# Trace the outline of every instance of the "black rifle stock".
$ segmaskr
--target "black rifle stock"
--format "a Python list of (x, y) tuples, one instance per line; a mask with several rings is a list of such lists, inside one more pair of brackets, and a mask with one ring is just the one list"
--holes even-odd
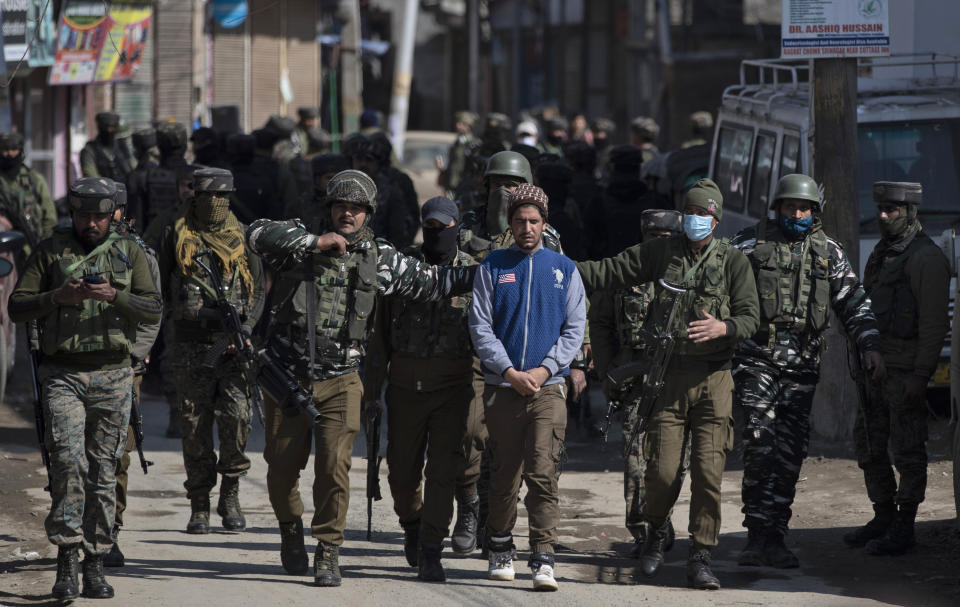
[(637, 378), (622, 401), (627, 404), (636, 402), (636, 421), (625, 449), (629, 450), (645, 429), (654, 411), (657, 399), (664, 386), (664, 379), (676, 342), (671, 330), (681, 297), (687, 290), (669, 284), (661, 278), (658, 284), (670, 294), (671, 303), (666, 322), (655, 334), (642, 329), (645, 345), (646, 358), (619, 366), (606, 374), (613, 388), (622, 389), (629, 378)]
[(39, 351), (40, 335), (39, 324), (35, 321), (30, 321), (27, 325), (29, 348), (29, 354), (31, 373), (35, 424), (41, 456), (47, 475), (47, 484), (43, 489), (50, 492), (50, 456), (45, 444), (45, 435), (46, 423), (43, 409), (39, 379)]
[(365, 430), (367, 447), (367, 467), (366, 486), (367, 508), (367, 542), (372, 539), (372, 502), (382, 500), (379, 473), (382, 459), (379, 454), (382, 413), (379, 405), (374, 415), (368, 416)]
[(133, 431), (135, 444), (138, 454), (142, 470), (145, 475), (148, 473), (148, 467), (155, 463), (146, 459), (143, 448), (144, 439), (143, 420), (140, 404), (136, 389), (132, 389), (131, 394), (131, 404), (130, 425)]
[(847, 353), (848, 365), (851, 377), (854, 381), (857, 388), (858, 405), (863, 421), (863, 428), (864, 436), (869, 456), (871, 449), (869, 432), (868, 415), (871, 409), (872, 401), (867, 386), (867, 381), (866, 366), (863, 361), (862, 353), (854, 340), (848, 336), (847, 341)]

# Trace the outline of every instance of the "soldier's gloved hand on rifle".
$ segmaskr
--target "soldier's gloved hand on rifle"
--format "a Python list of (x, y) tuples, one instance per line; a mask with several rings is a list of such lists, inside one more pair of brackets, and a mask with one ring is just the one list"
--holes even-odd
[(925, 400), (925, 394), (927, 386), (927, 379), (917, 375), (910, 375), (905, 378), (904, 383), (905, 388), (904, 393), (904, 400), (907, 402), (921, 402)]
[[(882, 380), (886, 373), (884, 361), (880, 352), (874, 351), (868, 351), (864, 353), (864, 359), (866, 370), (871, 372), (871, 379), (875, 381)], [(922, 386), (926, 387), (926, 382), (924, 381)]]
[(700, 310), (705, 319), (690, 322), (688, 326), (688, 337), (695, 343), (701, 343), (727, 335), (727, 324), (715, 318), (704, 310)]

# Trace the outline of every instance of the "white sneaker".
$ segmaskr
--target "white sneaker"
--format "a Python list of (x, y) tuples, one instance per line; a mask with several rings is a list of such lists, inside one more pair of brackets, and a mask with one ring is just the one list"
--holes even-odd
[(558, 585), (554, 577), (554, 569), (551, 565), (537, 561), (536, 560), (531, 566), (534, 591), (554, 591), (558, 590)]
[(492, 580), (503, 581), (513, 581), (515, 577), (515, 571), (513, 565), (513, 551), (509, 549), (501, 552), (490, 550), (489, 555), (488, 578)]

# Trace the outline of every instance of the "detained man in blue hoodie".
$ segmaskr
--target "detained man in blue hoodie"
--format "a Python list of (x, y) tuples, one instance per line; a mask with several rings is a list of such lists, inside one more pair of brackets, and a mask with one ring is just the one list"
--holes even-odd
[(511, 532), (517, 519), (517, 505), (521, 476), (528, 486), (525, 502), (529, 517), (530, 566), (535, 590), (556, 591), (554, 554), (559, 520), (558, 468), (566, 424), (565, 375), (582, 342), (586, 315), (584, 286), (573, 262), (563, 255), (542, 247), (541, 238), (548, 211), (548, 196), (537, 186), (522, 184), (509, 196), (508, 217), (516, 244), (507, 249), (494, 251), (485, 258), (475, 276), (469, 324), (474, 347), (483, 365), (485, 383), (484, 400), (491, 461), (489, 508), (485, 536), (489, 553), (489, 577), (494, 580), (513, 581), (515, 549)]

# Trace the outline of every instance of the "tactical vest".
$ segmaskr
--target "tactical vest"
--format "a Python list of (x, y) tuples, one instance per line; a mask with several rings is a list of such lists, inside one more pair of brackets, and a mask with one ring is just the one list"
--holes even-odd
[(655, 294), (654, 281), (633, 287), (626, 291), (618, 291), (615, 296), (615, 319), (618, 342), (622, 348), (638, 348), (644, 345), (640, 330), (643, 326)]
[[(668, 239), (667, 257), (669, 261), (663, 277), (666, 282), (687, 289), (686, 293), (679, 295), (680, 301), (670, 332), (677, 338), (675, 353), (679, 355), (699, 355), (722, 351), (730, 347), (722, 338), (699, 344), (695, 344), (687, 338), (687, 327), (690, 322), (703, 319), (701, 309), (722, 321), (730, 317), (730, 297), (724, 269), (725, 259), (732, 246), (727, 239), (714, 239), (702, 255), (706, 256), (691, 277), (685, 279), (683, 264), (688, 248), (684, 236), (675, 236)], [(647, 318), (648, 329), (652, 327), (657, 331), (666, 321), (671, 308), (672, 293), (658, 287)]]
[(0, 179), (0, 209), (14, 224), (14, 228), (30, 230), (35, 242), (43, 238), (42, 211), (40, 203), (40, 196), (31, 170), (22, 165), (13, 180)]
[[(179, 268), (174, 269), (171, 276), (170, 287), (172, 303), (170, 313), (171, 320), (201, 321), (201, 309), (215, 309), (218, 296), (206, 271), (201, 268), (193, 266), (189, 275), (184, 275)], [(250, 300), (251, 295), (244, 286), (240, 276), (238, 262), (234, 267), (223, 273), (223, 289), (227, 299), (236, 309), (242, 322), (246, 319), (251, 310)]]
[(312, 267), (286, 272), (279, 278), (284, 284), (278, 284), (278, 293), (286, 293), (286, 297), (279, 303), (274, 316), (278, 331), (286, 331), (285, 338), (303, 352), (307, 351), (307, 280), (313, 280), (317, 299), (315, 311), (316, 363), (344, 364), (348, 361), (350, 348), (358, 346), (367, 339), (368, 322), (373, 311), (378, 290), (377, 279), (378, 247), (373, 241), (370, 247), (337, 257), (323, 253), (311, 255), (304, 265), (312, 259)]
[(805, 237), (799, 253), (780, 237), (775, 240), (766, 240), (764, 231), (758, 233), (756, 246), (750, 258), (756, 278), (760, 307), (761, 327), (768, 325), (798, 333), (805, 332), (815, 335), (822, 333), (829, 325), (830, 288), (829, 281), (829, 252), (827, 238), (822, 230), (817, 230)]
[(158, 166), (148, 168), (146, 175), (146, 184), (147, 202), (144, 212), (144, 227), (149, 226), (157, 216), (169, 209), (176, 208), (180, 202), (177, 176), (176, 171)]
[[(130, 353), (136, 340), (137, 323), (131, 321), (110, 303), (89, 298), (77, 306), (59, 305), (52, 313), (41, 320), (42, 335), (41, 342), (42, 352), (49, 356), (56, 354), (78, 354), (104, 351)], [(111, 232), (103, 246), (98, 246), (99, 252), (89, 258), (75, 238), (72, 228), (56, 229), (52, 237), (51, 250), (57, 258), (51, 269), (50, 284), (56, 289), (69, 281), (90, 273), (99, 274), (117, 290), (129, 292), (132, 280), (132, 265), (128, 257), (134, 244), (127, 238)]]
[[(392, 316), (390, 320), (390, 332), (391, 348), (394, 352), (422, 358), (470, 358), (474, 355), (467, 322), (471, 300), (470, 294), (435, 302), (416, 302), (399, 298), (391, 298)], [(460, 266), (476, 265), (476, 261), (465, 253), (459, 252), (453, 265)], [(422, 258), (417, 251), (415, 257)]]
[(113, 154), (112, 158), (107, 154), (103, 145), (99, 141), (94, 140), (91, 145), (98, 170), (103, 177), (107, 177), (116, 181), (124, 182), (126, 175), (131, 172), (131, 166), (117, 144), (114, 145)]
[(918, 333), (918, 306), (908, 278), (905, 273), (905, 266), (911, 256), (926, 247), (937, 245), (923, 232), (917, 234), (908, 247), (900, 254), (889, 258), (872, 253), (866, 265), (864, 276), (864, 287), (871, 300), (871, 306), (880, 332), (901, 339), (915, 339)]

